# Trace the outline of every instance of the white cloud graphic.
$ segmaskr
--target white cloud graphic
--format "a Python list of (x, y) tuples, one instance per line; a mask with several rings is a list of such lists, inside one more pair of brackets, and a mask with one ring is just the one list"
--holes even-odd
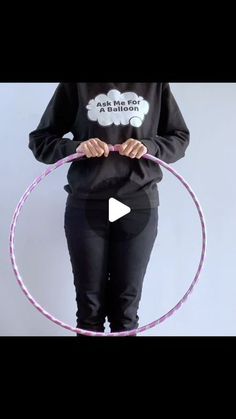
[(93, 121), (98, 121), (99, 124), (103, 126), (109, 126), (113, 124), (117, 126), (120, 125), (127, 125), (129, 124), (134, 127), (140, 127), (142, 124), (145, 116), (149, 110), (149, 103), (140, 96), (133, 92), (129, 92), (121, 93), (118, 90), (114, 89), (109, 91), (107, 95), (103, 94), (100, 94), (93, 99), (89, 101), (89, 103), (86, 107), (88, 110), (88, 118)]

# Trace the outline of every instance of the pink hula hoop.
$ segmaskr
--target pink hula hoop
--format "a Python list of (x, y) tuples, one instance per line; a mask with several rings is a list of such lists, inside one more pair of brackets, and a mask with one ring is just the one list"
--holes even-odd
[[(23, 206), (29, 196), (39, 183), (47, 176), (59, 167), (65, 164), (73, 161), (85, 155), (82, 153), (76, 153), (60, 160), (48, 168), (39, 176), (32, 183), (27, 189), (21, 198), (15, 210), (10, 229), (10, 256), (12, 265), (18, 284), (32, 305), (42, 314), (47, 318), (56, 324), (64, 328), (73, 332), (89, 336), (131, 336), (145, 331), (163, 322), (177, 311), (187, 299), (197, 282), (203, 267), (206, 253), (206, 245), (207, 241), (206, 234), (206, 226), (202, 209), (198, 200), (192, 189), (181, 175), (180, 175), (170, 166), (161, 160), (151, 155), (147, 154), (142, 157), (162, 166), (174, 175), (182, 183), (189, 193), (193, 200), (198, 212), (201, 224), (202, 240), (202, 246), (200, 259), (196, 274), (190, 286), (184, 295), (174, 307), (158, 319), (144, 326), (128, 331), (107, 333), (99, 332), (95, 332), (73, 327), (57, 319), (43, 308), (39, 304), (28, 291), (22, 279), (17, 266), (14, 250), (15, 230), (18, 217)], [(109, 145), (110, 151), (117, 152), (116, 147)]]

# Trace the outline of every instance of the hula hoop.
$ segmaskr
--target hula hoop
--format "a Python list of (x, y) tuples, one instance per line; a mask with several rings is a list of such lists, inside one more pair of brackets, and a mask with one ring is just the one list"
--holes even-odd
[[(32, 305), (42, 314), (47, 318), (56, 324), (70, 331), (88, 336), (132, 336), (152, 328), (161, 323), (174, 314), (182, 305), (185, 302), (195, 286), (198, 280), (203, 267), (206, 253), (206, 245), (207, 241), (206, 232), (206, 225), (200, 203), (192, 189), (182, 176), (178, 174), (175, 170), (166, 163), (159, 159), (151, 155), (147, 154), (142, 157), (162, 166), (174, 175), (183, 185), (187, 190), (193, 200), (198, 212), (201, 224), (202, 240), (202, 244), (200, 260), (198, 266), (197, 271), (190, 286), (184, 295), (174, 307), (158, 319), (144, 326), (128, 331), (107, 333), (91, 331), (73, 327), (61, 321), (53, 316), (42, 307), (38, 303), (29, 292), (22, 279), (17, 266), (14, 249), (15, 230), (18, 217), (23, 206), (31, 193), (41, 181), (59, 167), (67, 163), (72, 162), (85, 155), (82, 153), (76, 153), (60, 160), (48, 168), (39, 176), (35, 179), (22, 196), (15, 210), (10, 229), (10, 256), (12, 265), (18, 284)], [(119, 152), (116, 147), (109, 145), (110, 152)]]

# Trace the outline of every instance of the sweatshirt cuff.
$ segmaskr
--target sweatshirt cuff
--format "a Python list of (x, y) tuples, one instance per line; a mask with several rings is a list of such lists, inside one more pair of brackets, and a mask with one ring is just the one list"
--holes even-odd
[(81, 141), (76, 141), (64, 138), (63, 138), (62, 142), (63, 148), (63, 155), (66, 157), (72, 154), (76, 153), (77, 146), (78, 147), (81, 143)]
[[(60, 144), (62, 147), (62, 153), (63, 157), (67, 157), (71, 155), (76, 153), (76, 150), (77, 148), (83, 141), (70, 140), (69, 138), (63, 138), (61, 144)], [(84, 159), (86, 158), (85, 154), (84, 156), (80, 157), (80, 159)]]
[(154, 156), (158, 156), (159, 152), (159, 148), (155, 141), (152, 139), (142, 139), (141, 142), (147, 149), (148, 150), (147, 153), (152, 155)]

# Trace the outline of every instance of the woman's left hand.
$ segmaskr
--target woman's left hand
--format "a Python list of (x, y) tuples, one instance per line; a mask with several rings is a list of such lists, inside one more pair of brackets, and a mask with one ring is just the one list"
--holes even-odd
[(115, 146), (119, 147), (119, 154), (125, 156), (132, 158), (136, 158), (140, 159), (143, 155), (147, 153), (147, 149), (139, 140), (135, 140), (135, 139), (130, 138), (127, 140), (122, 144), (118, 144)]

